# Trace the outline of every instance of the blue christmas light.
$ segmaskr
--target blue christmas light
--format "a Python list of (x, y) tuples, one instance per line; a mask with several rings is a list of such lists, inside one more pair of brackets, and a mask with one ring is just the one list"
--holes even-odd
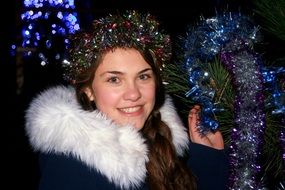
[[(75, 9), (74, 0), (24, 0), (23, 4), (24, 6), (24, 10), (20, 17), (25, 25), (22, 29), (22, 47), (27, 49), (32, 48), (37, 48), (38, 56), (45, 64), (48, 63), (49, 57), (57, 60), (62, 56), (58, 53), (64, 53), (62, 52), (56, 52), (55, 55), (48, 55), (42, 56), (46, 50), (45, 49), (57, 48), (56, 43), (60, 43), (57, 37), (63, 40), (62, 42), (66, 49), (68, 45), (68, 41), (65, 37), (69, 34), (72, 34), (79, 30), (80, 28), (79, 22), (77, 18), (77, 14), (74, 9)], [(26, 55), (31, 55), (30, 53), (26, 52)]]
[(282, 84), (285, 85), (285, 78), (284, 80), (285, 72), (285, 67), (264, 67), (262, 70), (263, 77), (263, 81), (266, 87), (265, 91), (266, 90), (271, 93), (271, 95), (267, 104), (266, 105), (267, 107), (272, 108), (272, 114), (285, 114), (285, 91), (284, 86), (282, 90)]

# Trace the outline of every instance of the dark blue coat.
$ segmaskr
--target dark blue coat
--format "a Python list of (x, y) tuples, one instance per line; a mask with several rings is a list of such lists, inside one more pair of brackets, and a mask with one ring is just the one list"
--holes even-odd
[[(39, 186), (39, 190), (94, 190), (98, 189), (107, 190), (116, 190), (121, 189), (110, 183), (106, 177), (95, 170), (92, 170), (84, 164), (71, 156), (68, 157), (63, 155), (49, 154), (42, 154), (40, 157), (40, 164), (42, 172), (41, 180)], [(228, 164), (227, 157), (224, 150), (216, 150), (202, 145), (191, 143), (189, 148), (191, 157), (187, 161), (187, 165), (192, 171), (197, 178), (197, 182), (198, 190), (225, 190), (228, 177)], [(147, 184), (143, 183), (138, 189), (142, 190), (147, 189)]]

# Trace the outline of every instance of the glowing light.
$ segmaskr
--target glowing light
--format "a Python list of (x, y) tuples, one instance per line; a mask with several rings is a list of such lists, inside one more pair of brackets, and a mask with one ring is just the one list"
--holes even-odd
[[(40, 65), (45, 65), (49, 63), (48, 59), (55, 59), (57, 60), (63, 57), (61, 54), (63, 54), (62, 50), (57, 50), (55, 51), (54, 55), (45, 56), (43, 52), (47, 52), (44, 50), (47, 49), (62, 47), (57, 45), (53, 43), (62, 43), (65, 47), (63, 50), (66, 50), (69, 43), (67, 39), (66, 40), (66, 35), (74, 33), (80, 29), (77, 17), (77, 13), (74, 11), (75, 7), (74, 0), (23, 0), (23, 12), (21, 15), (21, 20), (23, 21), (22, 38), (23, 38), (22, 45), (24, 47), (30, 48), (37, 47), (42, 53), (39, 54), (39, 58), (43, 61)], [(34, 53), (39, 51), (33, 51)]]

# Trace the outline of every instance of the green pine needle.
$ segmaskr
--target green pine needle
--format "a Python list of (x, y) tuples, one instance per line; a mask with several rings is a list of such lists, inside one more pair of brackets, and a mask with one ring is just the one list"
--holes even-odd
[(262, 18), (262, 23), (263, 28), (277, 37), (282, 40), (285, 40), (285, 0), (255, 0), (254, 2), (256, 6), (255, 12)]
[[(230, 144), (230, 131), (234, 124), (233, 123), (234, 118), (233, 113), (234, 92), (232, 86), (230, 75), (217, 57), (213, 62), (207, 63), (200, 63), (201, 67), (204, 71), (209, 73), (209, 80), (208, 84), (204, 84), (215, 90), (216, 94), (213, 100), (213, 103), (216, 103), (225, 110), (217, 114), (216, 112), (215, 119), (219, 122), (220, 130), (224, 136), (225, 144)], [(183, 67), (178, 64), (169, 64), (164, 67), (163, 73), (166, 85), (165, 84), (166, 92), (174, 97), (179, 104), (179, 108), (178, 112), (182, 114), (182, 117), (187, 118), (188, 113), (191, 106), (195, 104), (191, 99), (186, 97), (185, 94), (189, 89), (188, 74), (184, 69), (180, 69)]]
[(262, 151), (262, 157), (264, 161), (263, 166), (265, 173), (267, 173), (275, 177), (279, 177), (283, 175), (284, 165), (282, 155), (283, 154), (281, 145), (280, 144), (280, 131), (282, 127), (285, 128), (279, 123), (280, 119), (280, 118), (271, 114), (271, 111), (267, 111), (266, 116), (266, 127), (264, 139), (264, 143)]

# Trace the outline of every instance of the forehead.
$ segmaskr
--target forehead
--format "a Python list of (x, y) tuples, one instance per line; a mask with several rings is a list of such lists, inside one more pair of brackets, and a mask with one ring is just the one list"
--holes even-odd
[(116, 66), (123, 67), (129, 67), (127, 68), (134, 67), (142, 67), (149, 66), (149, 63), (145, 60), (143, 56), (138, 50), (131, 48), (126, 49), (120, 48), (118, 48), (111, 51), (106, 52), (102, 58), (99, 67), (118, 67)]

